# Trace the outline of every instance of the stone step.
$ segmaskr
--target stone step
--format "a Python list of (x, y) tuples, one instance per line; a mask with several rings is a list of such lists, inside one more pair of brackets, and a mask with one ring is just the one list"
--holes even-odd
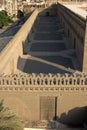
[(64, 40), (36, 40), (32, 39), (32, 43), (39, 43), (43, 44), (48, 43), (64, 43)]
[(61, 53), (64, 51), (60, 52), (41, 52), (43, 51), (39, 52), (41, 51), (37, 52), (33, 52), (31, 51), (27, 54), (35, 56), (62, 56), (70, 58), (69, 57), (69, 56), (65, 54)]
[(50, 30), (52, 31), (46, 30), (41, 31), (37, 29), (36, 31), (35, 29), (35, 33), (46, 33), (50, 34), (53, 33), (57, 34), (61, 33), (64, 34), (64, 28), (61, 28), (57, 30)]
[(58, 52), (53, 52), (39, 51), (29, 51), (28, 55), (29, 53), (29, 55), (40, 56), (62, 56), (66, 57), (71, 58), (72, 54), (73, 56), (75, 52), (75, 50), (71, 49), (67, 50), (65, 50)]

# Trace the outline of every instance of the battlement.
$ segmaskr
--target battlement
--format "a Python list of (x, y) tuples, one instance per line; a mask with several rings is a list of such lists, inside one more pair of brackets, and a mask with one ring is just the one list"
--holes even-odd
[(41, 73), (39, 74), (34, 74), (36, 73), (29, 74), (25, 74), (19, 73), (21, 74), (15, 74), (5, 75), (1, 75), (0, 78), (0, 86), (6, 86), (4, 85), (9, 86), (9, 85), (12, 86), (33, 86), (31, 87), (36, 86), (42, 86), (46, 85), (44, 86), (50, 86), (48, 85), (53, 86), (80, 86), (87, 85), (87, 75), (83, 74), (71, 74), (73, 75), (67, 74), (67, 73), (63, 75), (61, 74), (50, 74), (52, 73), (46, 74)]

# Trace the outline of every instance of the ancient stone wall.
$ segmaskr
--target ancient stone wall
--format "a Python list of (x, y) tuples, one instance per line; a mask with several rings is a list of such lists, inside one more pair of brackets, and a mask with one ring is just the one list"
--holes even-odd
[(0, 74), (3, 73), (8, 73), (6, 74), (12, 73), (16, 73), (17, 69), (18, 58), (22, 56), (23, 54), (23, 45), (26, 41), (27, 37), (31, 31), (33, 25), (36, 18), (38, 14), (38, 10), (35, 10), (33, 13), (21, 28), (14, 37), (7, 45), (4, 49), (0, 54)]
[[(64, 74), (66, 75), (55, 74), (57, 75), (50, 74), (46, 75), (42, 74), (30, 74), (32, 75), (24, 74), (13, 74), (11, 75), (1, 75), (0, 78), (0, 99), (4, 99), (5, 103), (4, 104), (12, 109), (25, 121), (37, 121), (41, 119), (41, 104), (40, 100), (42, 97), (46, 97), (55, 98), (55, 96), (57, 100), (56, 105), (57, 105), (56, 110), (56, 114), (57, 118), (61, 120), (62, 122), (66, 122), (66, 123), (70, 121), (69, 119), (69, 118), (73, 119), (71, 121), (74, 122), (75, 115), (77, 118), (78, 113), (81, 114), (81, 117), (79, 118), (83, 118), (83, 114), (81, 112), (81, 111), (84, 112), (82, 108), (86, 106), (87, 104), (86, 98), (87, 96), (87, 75), (84, 74), (80, 75), (75, 74), (73, 75)], [(77, 112), (77, 107), (80, 110), (78, 111)], [(71, 111), (71, 113), (68, 112)]]
[(86, 21), (85, 30), (84, 43), (84, 50), (83, 63), (83, 71), (85, 72), (86, 71), (87, 73), (87, 15), (86, 17)]
[(81, 17), (81, 16), (72, 11), (64, 6), (60, 4), (58, 4), (58, 9), (57, 13), (58, 11), (58, 16), (60, 19), (60, 20), (62, 23), (65, 29), (65, 36), (67, 40), (67, 47), (71, 49), (75, 49), (76, 50), (76, 54), (79, 62), (81, 66), (82, 71), (87, 72), (87, 69), (84, 67), (86, 66), (86, 62), (84, 62), (85, 64), (83, 64), (84, 59), (84, 54), (85, 56), (86, 52), (84, 52), (84, 49), (86, 45), (86, 42), (84, 42), (86, 30), (85, 26), (86, 28), (86, 19)]

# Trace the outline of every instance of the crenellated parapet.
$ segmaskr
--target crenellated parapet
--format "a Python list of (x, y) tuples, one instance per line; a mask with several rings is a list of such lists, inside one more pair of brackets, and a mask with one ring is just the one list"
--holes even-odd
[(19, 73), (21, 74), (15, 74), (5, 75), (1, 75), (0, 78), (0, 90), (45, 90), (45, 91), (49, 90), (53, 91), (51, 90), (63, 90), (65, 89), (70, 90), (68, 89), (73, 90), (77, 88), (78, 91), (78, 88), (82, 90), (83, 90), (83, 88), (87, 90), (87, 75), (83, 74), (78, 74), (80, 75), (75, 74), (69, 75), (71, 74), (67, 74), (67, 73), (63, 75), (59, 74), (54, 74), (48, 73), (50, 74), (42, 74), (44, 73), (37, 74), (34, 73), (30, 74), (25, 74)]

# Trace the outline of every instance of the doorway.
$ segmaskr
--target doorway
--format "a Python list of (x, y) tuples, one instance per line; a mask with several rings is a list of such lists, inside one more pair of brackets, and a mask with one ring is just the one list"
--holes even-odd
[(47, 96), (43, 96), (45, 97), (40, 97), (40, 120), (51, 120), (56, 119), (57, 113), (57, 97)]

